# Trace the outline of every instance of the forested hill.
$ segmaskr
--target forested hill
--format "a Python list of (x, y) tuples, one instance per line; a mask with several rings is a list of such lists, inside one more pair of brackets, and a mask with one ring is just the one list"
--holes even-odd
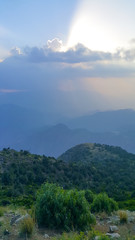
[(128, 153), (128, 152), (123, 149), (119, 147), (106, 145), (105, 144), (101, 144), (85, 143), (86, 144), (82, 144), (76, 145), (77, 146), (71, 148), (61, 155), (58, 159), (60, 159), (67, 162), (83, 162), (87, 163), (96, 161), (100, 162), (112, 160), (111, 161), (113, 165), (113, 161), (118, 160), (118, 162), (122, 160), (122, 161), (126, 159), (134, 160), (135, 158), (135, 154)]
[(10, 149), (3, 149), (0, 153), (0, 185), (1, 190), (0, 195), (1, 201), (11, 201), (15, 199), (29, 198), (34, 199), (35, 193), (41, 184), (45, 182), (55, 182), (67, 189), (67, 188), (90, 189), (95, 192), (106, 191), (109, 195), (117, 200), (123, 200), (133, 196), (135, 183), (135, 154), (130, 154), (118, 147), (111, 147), (106, 145), (94, 144), (81, 144), (69, 150), (58, 159), (55, 158), (31, 154), (27, 151), (20, 150), (20, 152)]

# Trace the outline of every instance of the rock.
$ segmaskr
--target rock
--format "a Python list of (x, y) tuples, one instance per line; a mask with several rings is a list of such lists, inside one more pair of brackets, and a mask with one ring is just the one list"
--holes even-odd
[(16, 220), (15, 223), (16, 224), (20, 223), (21, 221), (25, 219), (31, 217), (29, 216), (31, 215), (27, 214), (25, 215), (24, 215)]
[(49, 236), (50, 235), (46, 234), (45, 233), (44, 238), (49, 238)]
[(95, 239), (93, 240), (99, 240), (100, 238), (100, 236), (95, 236)]
[(117, 230), (118, 232), (118, 227), (114, 225), (115, 226), (110, 226), (109, 228), (109, 232), (112, 233), (116, 232)]
[(115, 215), (114, 215), (110, 217), (110, 220), (114, 223), (116, 224), (120, 222), (120, 220), (119, 216)]
[(128, 219), (128, 223), (133, 223), (135, 220), (135, 218), (133, 216), (129, 216)]
[(112, 239), (116, 239), (120, 238), (120, 235), (117, 233), (107, 233), (106, 236), (110, 237)]
[(12, 216), (10, 223), (10, 225), (13, 225), (16, 221), (18, 219), (22, 216), (20, 215), (14, 215), (16, 216)]

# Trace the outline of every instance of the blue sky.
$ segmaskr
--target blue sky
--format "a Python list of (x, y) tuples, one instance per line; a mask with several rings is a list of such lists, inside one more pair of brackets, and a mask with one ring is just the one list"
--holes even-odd
[(11, 103), (52, 113), (58, 115), (70, 117), (82, 115), (94, 110), (103, 110), (125, 108), (135, 108), (135, 32), (134, 28), (135, 22), (135, 13), (134, 15), (135, 4), (134, 0), (117, 0), (112, 1), (106, 0), (48, 0), (11, 0), (0, 0), (0, 104)]
[(2, 46), (3, 44), (6, 48), (10, 48), (17, 45), (20, 47), (24, 47), (25, 45), (36, 46), (41, 46), (46, 43), (48, 39), (52, 39), (56, 37), (61, 38), (65, 41), (68, 34), (70, 23), (74, 13), (77, 1), (70, 1), (64, 0), (63, 1), (57, 0), (52, 0), (48, 1), (44, 0), (22, 0), (20, 1), (16, 0), (10, 1), (11, 0), (0, 1), (0, 2), (0, 26), (3, 30), (3, 35), (0, 42)]

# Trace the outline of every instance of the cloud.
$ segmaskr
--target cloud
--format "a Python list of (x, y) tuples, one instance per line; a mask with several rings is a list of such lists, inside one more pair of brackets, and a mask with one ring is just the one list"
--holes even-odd
[(91, 62), (107, 60), (112, 60), (113, 56), (112, 54), (108, 52), (108, 53), (97, 51), (92, 51), (81, 44), (77, 44), (77, 45), (72, 48), (71, 48), (66, 51), (56, 51), (56, 47), (54, 51), (53, 49), (49, 47), (41, 48), (34, 47), (32, 48), (28, 48), (24, 49), (25, 56), (31, 61), (34, 62), (54, 62), (69, 63), (73, 64), (74, 63), (87, 62)]
[(24, 92), (24, 91), (16, 89), (0, 89), (0, 93), (15, 93)]
[(17, 56), (21, 54), (21, 49), (17, 47), (13, 47), (15, 48), (12, 48), (10, 52), (12, 56)]
[(47, 47), (41, 48), (36, 47), (30, 48), (28, 47), (24, 49), (24, 55), (29, 61), (34, 62), (40, 62), (38, 63), (45, 62), (66, 63), (70, 64), (83, 63), (106, 62), (114, 62), (129, 61), (134, 61), (135, 59), (135, 48), (133, 47), (132, 47), (128, 49), (121, 48), (117, 49), (115, 53), (106, 52), (100, 51), (93, 51), (86, 47), (82, 44), (78, 44), (73, 47), (68, 49), (65, 51), (59, 51), (57, 47), (56, 48), (55, 43), (53, 47), (53, 39), (50, 44), (51, 46), (50, 47), (46, 46)]
[(59, 38), (55, 38), (51, 40), (48, 40), (47, 43), (47, 47), (53, 51), (60, 51), (62, 49), (63, 45), (62, 40), (58, 39)]
[[(43, 112), (49, 112), (56, 116), (73, 116), (85, 113), (91, 110), (99, 109), (101, 110), (120, 107), (131, 107), (132, 102), (134, 106), (135, 99), (134, 95), (135, 85), (134, 78), (135, 74), (134, 61), (134, 48), (127, 49), (119, 49), (113, 54), (108, 52), (92, 51), (81, 44), (79, 44), (65, 51), (55, 51), (47, 46), (41, 48), (35, 47), (32, 48), (28, 47), (21, 51), (21, 55), (19, 48), (13, 48), (12, 55), (0, 63), (0, 74), (1, 78), (0, 83), (0, 103), (11, 103), (40, 110)], [(17, 94), (7, 94), (9, 93), (19, 93)]]

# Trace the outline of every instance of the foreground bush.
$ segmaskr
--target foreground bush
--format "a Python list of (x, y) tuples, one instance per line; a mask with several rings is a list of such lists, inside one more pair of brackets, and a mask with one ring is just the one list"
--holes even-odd
[(91, 211), (94, 212), (105, 212), (109, 214), (110, 213), (116, 210), (118, 210), (118, 204), (112, 199), (108, 197), (106, 193), (100, 193), (102, 194), (98, 194), (95, 198), (91, 206)]
[(70, 230), (76, 229), (83, 230), (89, 228), (91, 224), (95, 223), (95, 219), (93, 215), (90, 213), (90, 209), (89, 204), (86, 199), (83, 191), (71, 190), (65, 190), (62, 188), (54, 184), (50, 184), (48, 183), (44, 185), (43, 185), (40, 191), (37, 196), (35, 213), (36, 215), (36, 219), (39, 226), (43, 226), (51, 228)]

